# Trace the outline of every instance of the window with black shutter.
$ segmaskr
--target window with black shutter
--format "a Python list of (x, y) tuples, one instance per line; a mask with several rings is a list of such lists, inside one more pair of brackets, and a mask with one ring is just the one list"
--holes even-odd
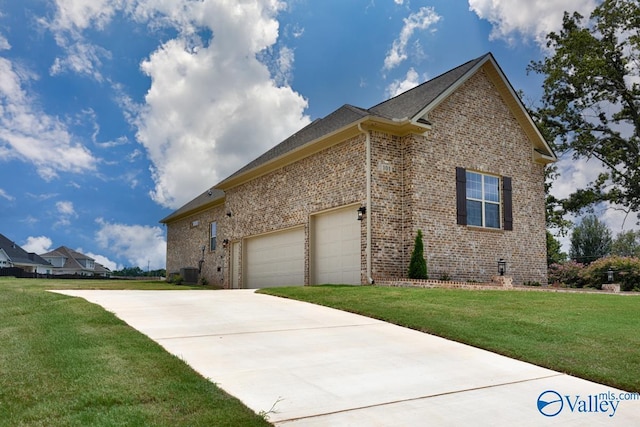
[(457, 166), (456, 174), (457, 224), (493, 229), (513, 230), (512, 205), (512, 180), (508, 177), (503, 177), (471, 171)]

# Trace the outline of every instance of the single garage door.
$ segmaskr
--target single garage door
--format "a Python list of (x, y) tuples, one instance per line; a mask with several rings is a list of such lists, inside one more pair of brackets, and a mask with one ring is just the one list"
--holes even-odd
[(245, 251), (244, 266), (245, 278), (244, 283), (247, 288), (256, 288), (299, 285), (304, 285), (304, 245), (305, 239), (303, 227), (247, 239), (245, 243)]
[(357, 220), (357, 208), (349, 207), (314, 216), (313, 221), (314, 226), (312, 238), (313, 242), (313, 283), (318, 284), (332, 283), (337, 284), (361, 284), (361, 235), (360, 230), (361, 222)]

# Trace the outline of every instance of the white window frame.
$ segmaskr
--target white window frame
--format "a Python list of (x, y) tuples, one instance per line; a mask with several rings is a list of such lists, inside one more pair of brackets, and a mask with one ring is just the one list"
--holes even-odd
[[(502, 229), (502, 196), (500, 191), (501, 187), (501, 180), (499, 176), (467, 170), (466, 173), (466, 192), (467, 214), (467, 225), (474, 227), (479, 227), (494, 230), (498, 230)], [(470, 219), (468, 203), (469, 201), (481, 203), (481, 224), (469, 224), (469, 217)], [(476, 175), (481, 177), (481, 198), (471, 197), (469, 189), (470, 175)], [(489, 200), (487, 198), (485, 180), (487, 177), (497, 179), (497, 201)], [(487, 225), (486, 210), (487, 205), (497, 206), (498, 210), (498, 223), (496, 227)]]

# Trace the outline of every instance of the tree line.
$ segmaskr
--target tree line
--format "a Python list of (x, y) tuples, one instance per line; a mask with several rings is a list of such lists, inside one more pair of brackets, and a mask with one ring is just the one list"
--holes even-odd
[(589, 264), (601, 258), (609, 256), (632, 257), (640, 258), (640, 230), (631, 230), (619, 232), (614, 238), (612, 232), (606, 224), (598, 219), (595, 215), (587, 215), (574, 227), (570, 237), (570, 246), (568, 254), (562, 251), (561, 245), (551, 232), (547, 231), (547, 261), (548, 265), (563, 263), (570, 260), (583, 264)]
[(135, 266), (137, 267), (126, 267), (120, 270), (110, 272), (112, 276), (121, 277), (166, 277), (166, 270), (164, 269), (151, 270), (145, 271), (141, 267)]

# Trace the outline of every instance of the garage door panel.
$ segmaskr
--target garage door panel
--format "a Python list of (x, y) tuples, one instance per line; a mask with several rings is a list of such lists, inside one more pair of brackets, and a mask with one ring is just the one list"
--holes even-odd
[(246, 244), (245, 261), (246, 287), (255, 288), (300, 285), (304, 285), (304, 228), (298, 228), (247, 239)]
[(355, 209), (350, 207), (318, 215), (314, 219), (314, 249), (313, 253), (314, 269), (314, 283), (318, 284), (325, 283), (361, 284), (361, 261), (360, 222), (356, 220)]

